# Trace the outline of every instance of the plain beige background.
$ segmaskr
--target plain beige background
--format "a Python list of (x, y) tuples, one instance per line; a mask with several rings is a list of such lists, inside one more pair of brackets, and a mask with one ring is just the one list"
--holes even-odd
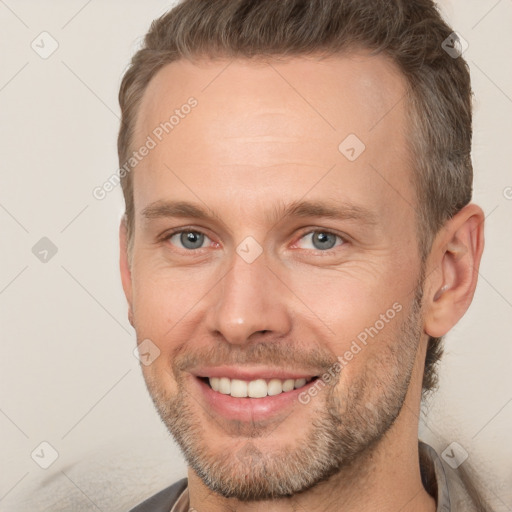
[[(83, 0), (41, 2), (14, 0), (0, 0), (0, 141), (1, 155), (0, 220), (0, 329), (1, 341), (0, 374), (0, 509), (7, 512), (125, 511), (147, 496), (185, 475), (185, 463), (152, 407), (134, 353), (135, 337), (129, 324), (118, 272), (117, 229), (123, 206), (120, 187), (100, 202), (91, 193), (117, 170), (116, 141), (119, 120), (117, 93), (122, 73), (150, 23), (173, 3), (161, 0), (151, 2)], [(510, 269), (512, 250), (511, 214), (512, 210), (512, 75), (509, 58), (512, 51), (512, 2), (508, 0), (446, 0), (441, 3), (445, 16), (470, 45), (464, 54), (471, 67), (475, 101), (473, 162), (475, 169), (474, 198), (486, 211), (486, 247), (478, 289), (471, 310), (446, 339), (446, 354), (441, 367), (441, 388), (425, 409), (420, 435), (440, 452), (455, 441), (469, 454), (467, 461), (479, 469), (482, 485), (497, 511), (512, 510), (512, 381), (511, 360), (512, 277)], [(52, 449), (41, 442), (49, 443), (59, 456), (47, 470), (39, 467), (52, 461)], [(60, 45), (46, 60), (39, 55), (52, 49), (53, 39)], [(47, 241), (38, 242), (46, 236), (58, 251), (53, 257)]]

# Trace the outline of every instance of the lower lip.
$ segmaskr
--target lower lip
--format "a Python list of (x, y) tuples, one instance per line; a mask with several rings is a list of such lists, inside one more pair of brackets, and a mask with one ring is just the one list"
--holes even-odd
[(306, 392), (316, 381), (316, 379), (297, 389), (272, 396), (268, 396), (261, 398), (237, 398), (230, 395), (223, 394), (213, 390), (209, 385), (199, 378), (193, 377), (200, 390), (204, 399), (208, 405), (208, 409), (225, 418), (245, 422), (264, 421), (284, 412), (289, 409), (295, 404), (300, 403), (298, 398), (301, 393)]

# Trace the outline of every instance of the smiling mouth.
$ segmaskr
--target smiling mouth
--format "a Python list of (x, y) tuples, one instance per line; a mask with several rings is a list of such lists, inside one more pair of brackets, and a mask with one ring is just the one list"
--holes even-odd
[(225, 395), (229, 395), (236, 398), (261, 398), (283, 394), (305, 386), (319, 377), (314, 376), (313, 377), (294, 379), (257, 379), (249, 381), (224, 377), (200, 377), (200, 379), (208, 385), (214, 391)]

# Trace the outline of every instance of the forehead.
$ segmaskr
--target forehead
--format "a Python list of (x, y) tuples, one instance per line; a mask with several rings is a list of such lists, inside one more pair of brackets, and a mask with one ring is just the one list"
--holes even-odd
[[(233, 204), (241, 189), (260, 194), (260, 201), (282, 200), (279, 190), (286, 190), (291, 194), (303, 194), (307, 186), (322, 178), (322, 183), (314, 189), (342, 199), (344, 192), (361, 201), (372, 202), (377, 210), (392, 207), (410, 208), (412, 197), (407, 139), (406, 92), (405, 80), (395, 65), (382, 55), (372, 56), (361, 51), (327, 58), (307, 57), (251, 61), (247, 59), (180, 60), (164, 66), (149, 83), (139, 107), (133, 147), (138, 148), (150, 136), (156, 144), (134, 171), (135, 207), (139, 211), (149, 203), (184, 190), (183, 183), (189, 183), (208, 196), (210, 203)], [(194, 108), (185, 107), (192, 97), (195, 104)], [(348, 158), (362, 151), (361, 156), (354, 160)], [(335, 172), (327, 172), (335, 166)]]
[[(250, 116), (270, 110), (275, 113), (286, 112), (289, 117), (293, 110), (301, 120), (310, 119), (316, 125), (320, 120), (324, 130), (329, 128), (342, 133), (348, 129), (357, 132), (363, 138), (380, 124), (384, 127), (404, 114), (405, 78), (391, 60), (382, 55), (371, 56), (366, 52), (354, 52), (326, 57), (317, 56), (282, 59), (202, 59), (193, 61), (179, 60), (166, 65), (153, 77), (146, 89), (139, 107), (136, 129), (136, 134), (142, 136), (152, 130), (155, 122), (165, 120), (192, 95), (200, 102), (201, 117), (204, 121), (231, 118), (228, 128), (237, 129), (236, 121), (246, 113)], [(269, 123), (263, 128), (279, 130), (277, 123)], [(254, 127), (254, 133), (258, 133), (259, 125)], [(392, 109), (395, 115), (387, 117)]]

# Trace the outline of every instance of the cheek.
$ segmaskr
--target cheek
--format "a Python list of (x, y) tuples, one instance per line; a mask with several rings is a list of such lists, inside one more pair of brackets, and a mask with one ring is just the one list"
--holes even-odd
[[(379, 271), (369, 272), (367, 266), (359, 270), (354, 265), (349, 269), (348, 267), (341, 272), (310, 272), (295, 281), (299, 295), (316, 316), (311, 320), (327, 325), (330, 331), (323, 342), (337, 358), (342, 367), (342, 388), (346, 388), (346, 382), (355, 382), (370, 366), (383, 375), (382, 365), (388, 366), (391, 345), (397, 343), (404, 318), (404, 312), (408, 310), (413, 297), (411, 291), (414, 287), (415, 275), (412, 268), (408, 277), (403, 272), (401, 280), (395, 277), (396, 270), (390, 266), (386, 272)], [(392, 365), (385, 371), (393, 371)], [(327, 332), (324, 327), (321, 332)]]
[(151, 396), (160, 403), (160, 407), (169, 402), (169, 400), (178, 395), (178, 384), (167, 362), (168, 358), (162, 353), (156, 360), (149, 365), (142, 365), (142, 371), (145, 382)]
[(208, 291), (214, 284), (211, 273), (199, 272), (195, 269), (174, 269), (163, 266), (148, 265), (143, 268), (136, 269), (133, 274), (133, 310), (137, 330), (149, 337), (152, 336), (157, 340), (168, 338), (170, 332), (175, 330), (194, 313), (194, 308), (201, 303)]
[(307, 308), (314, 312), (317, 317), (333, 331), (333, 337), (345, 340), (356, 336), (359, 332), (373, 324), (404, 295), (404, 290), (411, 290), (407, 283), (399, 283), (394, 276), (394, 271), (383, 272), (382, 268), (376, 269), (366, 265), (348, 265), (342, 269), (332, 271), (315, 269), (289, 277), (295, 292)]

